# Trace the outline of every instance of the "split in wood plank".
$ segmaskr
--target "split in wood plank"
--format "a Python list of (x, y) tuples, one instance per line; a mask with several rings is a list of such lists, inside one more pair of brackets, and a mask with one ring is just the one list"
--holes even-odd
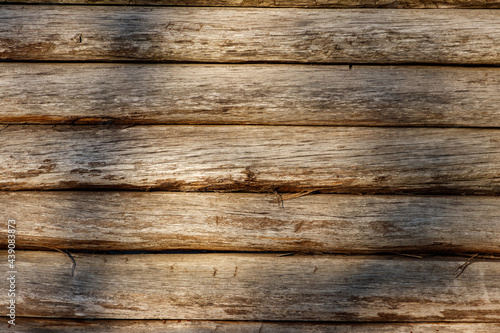
[(471, 0), (467, 1), (459, 0), (401, 0), (397, 1), (393, 0), (278, 0), (280, 1), (272, 0), (1, 0), (0, 3), (52, 4), (81, 4), (96, 5), (100, 4), (107, 5), (122, 5), (173, 6), (218, 6), (225, 7), (229, 6), (240, 7), (279, 7), (284, 8), (288, 7), (303, 8), (428, 8), (432, 9), (441, 8), (478, 8), (487, 9), (500, 8), (500, 2), (497, 0)]
[[(75, 275), (71, 276), (71, 261), (63, 254), (54, 252), (17, 251), (16, 255), (17, 277), (17, 316), (111, 319), (174, 319), (320, 321), (376, 322), (405, 321), (498, 322), (500, 318), (500, 286), (498, 282), (500, 261), (476, 261), (456, 280), (454, 270), (463, 262), (463, 258), (434, 258), (426, 260), (399, 257), (395, 258), (367, 256), (298, 256), (278, 257), (272, 254), (174, 254), (106, 255), (75, 254), (77, 268)], [(3, 284), (0, 291), (6, 295), (8, 286)], [(5, 280), (7, 271), (0, 272), (0, 278)]]
[(0, 131), (0, 190), (100, 189), (194, 191), (225, 191), (298, 192), (311, 190), (327, 193), (495, 194), (500, 193), (500, 131), (494, 129), (337, 127), (279, 126), (136, 126), (130, 127), (82, 126), (12, 125)]
[(350, 333), (354, 332), (379, 333), (437, 332), (442, 333), (492, 333), (500, 330), (500, 324), (496, 323), (382, 323), (350, 324), (334, 323), (336, 324), (292, 322), (283, 323), (267, 322), (241, 322), (219, 321), (194, 321), (146, 320), (142, 321), (134, 320), (79, 320), (32, 318), (18, 318), (16, 322), (15, 332), (26, 333), (51, 333), (64, 332), (73, 333), (80, 332), (119, 333), (125, 332), (136, 333), (162, 333), (166, 332), (181, 333), (294, 333)]
[(347, 66), (261, 65), (144, 65), (120, 64), (54, 64), (0, 63), (0, 123), (67, 124), (249, 124), (274, 125), (336, 125), (359, 126), (435, 126), (500, 127), (500, 97), (497, 90), (500, 85), (500, 68), (427, 67), (415, 66), (354, 66), (350, 71)]
[(35, 6), (3, 5), (0, 14), (0, 60), (71, 61), (226, 62), (234, 63), (247, 62), (330, 63), (356, 64), (361, 63), (393, 64), (410, 63), (470, 65), (500, 65), (500, 22), (497, 11), (458, 10), (392, 10), (376, 9), (354, 10), (284, 9), (183, 7), (62, 6)]
[[(194, 250), (259, 251), (353, 253), (399, 252), (500, 253), (500, 197), (467, 197), (455, 196), (445, 197), (310, 195), (286, 202), (283, 210), (270, 201), (271, 196), (262, 194), (226, 193), (220, 194), (214, 193), (66, 192), (8, 192), (0, 193), (0, 209), (7, 218), (17, 220), (17, 247), (45, 249), (40, 246), (64, 249), (108, 251), (113, 250)], [(7, 246), (6, 227), (0, 238), (0, 246)]]

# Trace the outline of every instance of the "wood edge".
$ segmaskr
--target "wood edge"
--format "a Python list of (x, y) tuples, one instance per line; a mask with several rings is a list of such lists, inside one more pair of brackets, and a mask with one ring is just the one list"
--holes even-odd
[(264, 322), (230, 321), (188, 320), (80, 320), (66, 319), (32, 318), (21, 317), (16, 319), (15, 331), (26, 332), (31, 332), (35, 329), (39, 332), (62, 332), (88, 330), (95, 332), (99, 331), (112, 332), (125, 329), (129, 332), (144, 332), (145, 328), (149, 332), (165, 332), (165, 328), (171, 332), (210, 333), (215, 331), (220, 332), (230, 332), (236, 328), (245, 329), (239, 332), (257, 332), (266, 333), (278, 329), (283, 330), (292, 329), (296, 332), (302, 331), (319, 333), (326, 332), (349, 332), (355, 329), (362, 329), (366, 332), (386, 332), (401, 330), (425, 328), (433, 331), (463, 333), (472, 331), (477, 332), (487, 332), (492, 329), (500, 329), (500, 323), (452, 323), (432, 322), (412, 323), (408, 322), (384, 323), (350, 323), (346, 322), (332, 323), (310, 322)]
[(122, 6), (148, 6), (189, 7), (223, 7), (246, 8), (300, 8), (323, 9), (496, 9), (500, 8), (500, 1), (483, 1), (479, 0), (466, 2), (458, 0), (448, 1), (415, 1), (411, 0), (395, 1), (351, 1), (347, 3), (340, 0), (335, 0), (328, 3), (318, 3), (318, 1), (310, 0), (303, 1), (299, 3), (292, 1), (261, 1), (257, 0), (253, 1), (240, 1), (222, 0), (217, 1), (191, 0), (180, 0), (176, 1), (162, 0), (9, 0), (2, 0), (0, 4), (11, 4), (34, 5), (48, 4), (59, 5), (78, 5), (107, 6), (111, 5)]

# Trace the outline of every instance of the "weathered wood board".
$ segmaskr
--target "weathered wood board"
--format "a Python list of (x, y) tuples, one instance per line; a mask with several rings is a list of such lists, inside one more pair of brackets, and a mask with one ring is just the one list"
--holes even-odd
[(161, 332), (190, 333), (288, 333), (350, 333), (354, 332), (381, 333), (436, 332), (443, 333), (491, 333), (500, 330), (500, 324), (496, 323), (389, 323), (347, 324), (337, 323), (333, 324), (293, 322), (284, 323), (262, 322), (199, 321), (142, 320), (75, 320), (32, 318), (21, 318), (16, 320), (15, 332), (38, 333), (52, 333), (61, 332), (78, 333), (85, 332), (120, 333), (124, 332), (157, 333)]
[(355, 0), (251, 0), (1, 0), (0, 3), (7, 3), (72, 4), (87, 4), (94, 5), (98, 4), (115, 5), (145, 5), (149, 6), (154, 5), (165, 6), (219, 6), (224, 7), (228, 6), (243, 7), (286, 7), (309, 8), (430, 8), (434, 9), (439, 8), (500, 8), (500, 2), (497, 0), (469, 0), (467, 1), (459, 0)]
[[(350, 322), (367, 321), (379, 322), (407, 321), (499, 322), (500, 318), (500, 286), (498, 282), (500, 261), (482, 261), (473, 263), (456, 279), (456, 270), (467, 258), (435, 258), (427, 260), (406, 258), (346, 256), (301, 256), (281, 257), (271, 254), (181, 254), (103, 255), (75, 254), (76, 272), (71, 276), (72, 261), (63, 254), (54, 252), (17, 251), (17, 315), (39, 317), (115, 319), (207, 319), (215, 320), (346, 321)], [(0, 291), (6, 294), (7, 284), (2, 284)], [(7, 274), (4, 270), (0, 275), (4, 281)]]
[(354, 66), (350, 71), (348, 66), (260, 65), (194, 65), (70, 64), (48, 64), (2, 63), (0, 67), (0, 122), (46, 124), (56, 123), (181, 124), (258, 124), (376, 126), (441, 126), (500, 127), (500, 97), (498, 93), (500, 85), (500, 68), (486, 68), (399, 66)]
[(283, 9), (187, 7), (55, 6), (30, 6), (4, 5), (0, 14), (0, 59), (7, 60), (96, 61), (140, 61), (163, 62), (177, 61), (202, 62), (275, 62), (306, 63), (356, 63), (390, 64), (410, 63), (443, 64), (500, 65), (500, 21), (497, 11), (455, 10), (391, 10), (377, 9), (355, 10)]
[(500, 194), (500, 131), (491, 129), (378, 128), (360, 127), (242, 126), (137, 126), (133, 127), (14, 125), (5, 127), (0, 132), (0, 190), (96, 189), (117, 189), (203, 191), (244, 191), (289, 192), (312, 190), (328, 193), (424, 193)]
[[(169, 250), (284, 251), (346, 253), (401, 252), (408, 251), (431, 252), (461, 252), (500, 253), (500, 197), (445, 197), (310, 195), (283, 202), (284, 208), (280, 208), (270, 195), (258, 194), (230, 193), (219, 194), (213, 193), (66, 192), (20, 192), (0, 193), (0, 209), (6, 217), (17, 221), (17, 247), (45, 249), (41, 246), (78, 250)], [(0, 240), (0, 245), (7, 246), (6, 228)]]

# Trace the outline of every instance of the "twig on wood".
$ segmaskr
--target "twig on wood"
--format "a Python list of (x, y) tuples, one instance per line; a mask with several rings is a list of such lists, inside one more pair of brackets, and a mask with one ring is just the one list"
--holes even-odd
[(45, 246), (40, 245), (36, 245), (36, 247), (40, 247), (49, 249), (54, 250), (63, 254), (64, 254), (70, 258), (72, 262), (71, 276), (74, 277), (74, 276), (76, 269), (76, 262), (73, 256), (67, 250), (65, 251), (57, 248)]
[(473, 259), (477, 257), (479, 254), (480, 253), (476, 253), (463, 264), (458, 267), (457, 268), (455, 271), (455, 279), (459, 277), (465, 270), (465, 269), (473, 263)]
[(276, 202), (278, 203), (278, 207), (280, 208), (284, 208), (283, 202), (283, 198), (281, 194), (278, 191), (274, 190), (273, 191), (273, 192), (277, 198), (276, 201), (270, 201), (272, 202)]
[(282, 253), (284, 254), (280, 254), (276, 255), (276, 257), (280, 257), (291, 256), (295, 255), (295, 253)]
[(393, 254), (402, 256), (415, 258), (422, 259), (423, 259), (423, 256), (416, 255), (410, 254), (401, 253), (395, 252), (390, 252)]
[(276, 191), (272, 191), (277, 197), (277, 199), (270, 201), (274, 203), (278, 202), (277, 203), (283, 208), (283, 201), (288, 200), (289, 200), (305, 196), (310, 194), (316, 191), (317, 190), (307, 190), (302, 192), (285, 194), (280, 194)]
[(282, 196), (283, 198), (283, 200), (288, 200), (297, 198), (305, 196), (310, 194), (316, 191), (314, 190), (306, 190), (308, 191), (304, 191), (297, 193), (293, 193)]
[[(475, 259), (479, 259), (496, 260), (500, 260), (500, 256), (492, 254), (481, 254), (483, 255), (476, 254), (475, 257)], [(469, 253), (455, 253), (457, 255), (464, 256), (468, 256), (471, 254)]]

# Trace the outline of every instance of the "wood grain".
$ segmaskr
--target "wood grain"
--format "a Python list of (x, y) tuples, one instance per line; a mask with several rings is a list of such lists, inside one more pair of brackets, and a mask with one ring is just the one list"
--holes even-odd
[(452, 10), (354, 10), (282, 9), (191, 7), (49, 6), (32, 6), (4, 5), (0, 14), (0, 59), (7, 60), (81, 61), (216, 62), (231, 62), (350, 63), (400, 64), (405, 63), (491, 65), (500, 65), (500, 22), (496, 11)]
[[(222, 194), (210, 193), (65, 192), (12, 192), (0, 193), (0, 209), (6, 217), (17, 221), (17, 248), (47, 249), (42, 246), (66, 249), (107, 251), (114, 250), (179, 250), (263, 251), (353, 253), (396, 252), (459, 252), (500, 253), (500, 197), (423, 197), (387, 196), (310, 195), (284, 202), (282, 208), (272, 201), (273, 196), (261, 194), (226, 193)], [(6, 227), (0, 240), (0, 246), (7, 246)]]
[(295, 192), (310, 190), (332, 193), (436, 193), (491, 194), (500, 193), (500, 131), (489, 129), (377, 128), (351, 127), (253, 126), (137, 126), (133, 127), (13, 125), (0, 130), (0, 189), (5, 190), (103, 189), (166, 190), (181, 191), (236, 191)]
[(307, 8), (429, 8), (433, 9), (440, 8), (500, 8), (500, 2), (497, 0), (472, 0), (468, 1), (458, 0), (354, 0), (281, 0), (277, 1), (273, 0), (1, 0), (0, 3), (20, 3), (43, 4), (86, 4), (95, 5), (99, 4), (110, 5), (122, 5), (173, 6), (220, 6), (224, 7), (228, 6), (241, 7), (284, 7)]
[(340, 333), (365, 332), (390, 333), (427, 332), (454, 333), (489, 333), (500, 330), (500, 324), (496, 323), (392, 323), (345, 324), (339, 323), (334, 324), (293, 322), (289, 323), (257, 322), (202, 321), (192, 321), (134, 320), (71, 320), (36, 318), (18, 318), (16, 326), (16, 332), (29, 333), (35, 332), (40, 333), (46, 333), (67, 332), (72, 333), (91, 332), (110, 333), (133, 332), (148, 333), (167, 332), (190, 333), (232, 333), (236, 332), (241, 333)]
[(499, 94), (500, 68), (487, 68), (396, 66), (354, 66), (351, 71), (345, 66), (261, 65), (169, 65), (94, 64), (52, 64), (0, 63), (0, 123), (53, 124), (57, 123), (92, 124), (106, 123), (125, 124), (223, 124), (308, 125), (383, 126), (441, 126), (500, 127)]
[[(468, 259), (434, 258), (428, 260), (405, 258), (346, 256), (303, 256), (277, 257), (273, 254), (159, 254), (137, 255), (100, 255), (80, 254), (74, 255), (77, 264), (75, 276), (71, 276), (71, 260), (63, 254), (55, 252), (18, 251), (16, 255), (17, 269), (17, 316), (27, 316), (59, 318), (140, 319), (177, 319), (317, 321), (379, 322), (406, 321), (498, 322), (500, 318), (500, 286), (498, 282), (500, 261), (482, 261), (473, 263), (456, 279), (455, 270)], [(7, 284), (2, 284), (0, 291), (6, 294)], [(0, 275), (4, 281), (7, 274), (5, 270)]]

